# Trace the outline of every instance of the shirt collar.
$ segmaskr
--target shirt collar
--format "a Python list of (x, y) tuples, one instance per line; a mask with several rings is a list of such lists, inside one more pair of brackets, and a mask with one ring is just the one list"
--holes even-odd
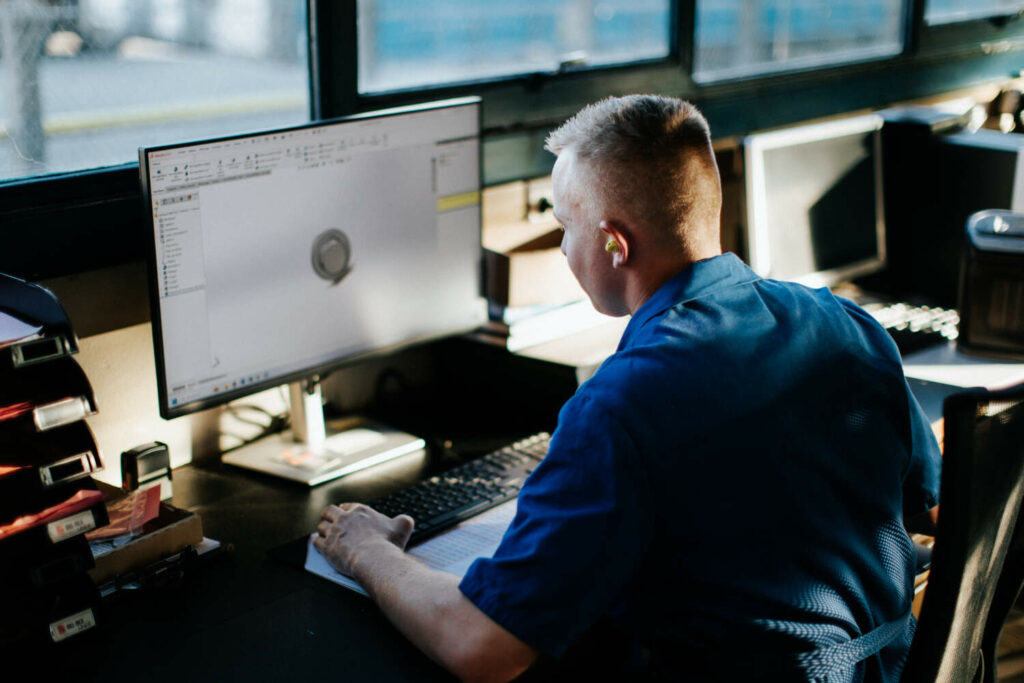
[(619, 344), (619, 350), (625, 348), (636, 333), (650, 320), (673, 306), (702, 297), (721, 288), (753, 281), (760, 278), (734, 254), (729, 252), (693, 263), (667, 281), (646, 301), (634, 313), (624, 332)]

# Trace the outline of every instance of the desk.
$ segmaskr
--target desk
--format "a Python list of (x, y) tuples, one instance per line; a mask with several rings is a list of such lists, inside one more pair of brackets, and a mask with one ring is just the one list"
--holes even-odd
[(1001, 388), (1024, 381), (1024, 361), (1005, 359), (974, 354), (969, 354), (959, 351), (954, 341), (920, 350), (903, 359), (904, 371), (907, 376), (964, 388), (970, 387)]
[[(958, 350), (955, 342), (948, 342), (923, 349), (907, 355), (903, 360), (904, 371), (911, 389), (930, 421), (934, 423), (942, 417), (942, 401), (951, 393), (969, 387), (1001, 388), (1024, 381), (1024, 361), (1011, 360), (966, 353)], [(577, 381), (581, 383), (592, 375), (600, 365), (615, 349), (629, 319), (624, 317), (606, 321), (589, 329), (517, 351), (518, 356), (574, 367)]]
[(942, 402), (947, 395), (968, 387), (1001, 388), (1024, 381), (1024, 362), (962, 353), (953, 341), (908, 354), (903, 360), (904, 372), (912, 390), (930, 421), (934, 422), (942, 417)]
[[(455, 339), (431, 347), (438, 379), (431, 386), (403, 392), (402, 400), (373, 416), (426, 437), (432, 448), (312, 489), (220, 463), (214, 458), (174, 470), (174, 505), (200, 514), (205, 535), (234, 548), (209, 562), (180, 587), (160, 592), (127, 594), (107, 604), (102, 636), (89, 653), (86, 669), (72, 680), (113, 682), (250, 681), (447, 681), (452, 679), (405, 640), (368, 599), (268, 556), (268, 552), (314, 531), (324, 506), (343, 501), (368, 501), (409, 484), (459, 459), (442, 445), (452, 438), (459, 456), (472, 457), (554, 424), (557, 407), (571, 392), (571, 373), (546, 363), (512, 358), (503, 350)], [(495, 383), (508, 390), (495, 395)]]
[[(107, 606), (104, 638), (91, 653), (84, 681), (171, 681), (292, 680), (313, 681), (341, 678), (354, 681), (443, 681), (452, 679), (404, 640), (369, 600), (267, 556), (267, 552), (312, 531), (324, 506), (344, 500), (369, 500), (419, 479), (427, 470), (446, 464), (436, 451), (430, 456), (410, 455), (373, 470), (310, 489), (213, 462), (194, 464), (174, 471), (175, 504), (200, 514), (206, 535), (234, 547), (175, 589), (127, 596)], [(944, 356), (967, 377), (980, 377), (978, 369), (963, 370), (973, 359), (959, 359), (954, 349), (931, 349), (907, 357), (908, 374), (921, 375)], [(476, 452), (483, 452), (515, 437), (511, 433), (495, 438), (493, 444), (476, 443)], [(922, 387), (956, 390), (955, 386), (915, 377)], [(1010, 382), (1024, 366), (1001, 369)], [(457, 347), (452, 354), (466, 363), (467, 348)], [(544, 372), (531, 381), (545, 381)]]
[(314, 681), (343, 679), (353, 681), (443, 681), (452, 679), (405, 641), (369, 600), (267, 556), (268, 551), (312, 531), (325, 504), (351, 499), (365, 500), (422, 477), (425, 457), (413, 454), (394, 462), (374, 477), (354, 475), (341, 482), (310, 489), (218, 464), (187, 466), (174, 471), (175, 504), (200, 513), (206, 535), (234, 546), (173, 589), (125, 595), (107, 605), (104, 636), (92, 652), (84, 681), (211, 681)]

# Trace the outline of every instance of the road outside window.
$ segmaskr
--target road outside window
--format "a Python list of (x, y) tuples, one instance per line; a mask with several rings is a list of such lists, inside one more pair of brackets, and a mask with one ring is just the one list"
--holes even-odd
[(138, 147), (225, 135), (300, 123), (309, 119), (306, 0), (0, 0), (0, 181), (116, 165), (136, 160)]

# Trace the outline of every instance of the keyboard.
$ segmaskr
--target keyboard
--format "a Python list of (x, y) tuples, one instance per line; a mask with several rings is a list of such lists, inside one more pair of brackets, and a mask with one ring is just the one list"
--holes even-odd
[(524, 481), (546, 454), (550, 438), (548, 433), (539, 433), (465, 463), (411, 486), (370, 502), (370, 506), (388, 516), (407, 514), (413, 518), (415, 525), (409, 544), (414, 545), (484, 511), (517, 497)]
[(885, 303), (864, 304), (864, 309), (876, 319), (895, 341), (902, 356), (939, 343), (955, 340), (958, 335), (959, 314), (956, 310), (937, 307), (919, 306), (903, 303)]

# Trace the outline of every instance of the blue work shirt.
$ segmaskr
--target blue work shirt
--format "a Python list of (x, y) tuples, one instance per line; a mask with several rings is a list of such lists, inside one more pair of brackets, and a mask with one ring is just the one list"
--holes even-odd
[(731, 253), (695, 263), (663, 285), (632, 317), (616, 351), (562, 408), (547, 456), (523, 485), (515, 518), (493, 558), (477, 559), (459, 586), (465, 595), (500, 625), (544, 654), (557, 658), (599, 621), (612, 621), (635, 654), (631, 665), (712, 673), (724, 680), (798, 680), (811, 677), (793, 663), (798, 654), (841, 645), (887, 625), (896, 635), (883, 650), (856, 664), (825, 665), (830, 680), (897, 680), (912, 634), (914, 551), (901, 520), (937, 505), (940, 461), (937, 443), (904, 378), (898, 351), (886, 332), (862, 310), (828, 291), (760, 278)]

